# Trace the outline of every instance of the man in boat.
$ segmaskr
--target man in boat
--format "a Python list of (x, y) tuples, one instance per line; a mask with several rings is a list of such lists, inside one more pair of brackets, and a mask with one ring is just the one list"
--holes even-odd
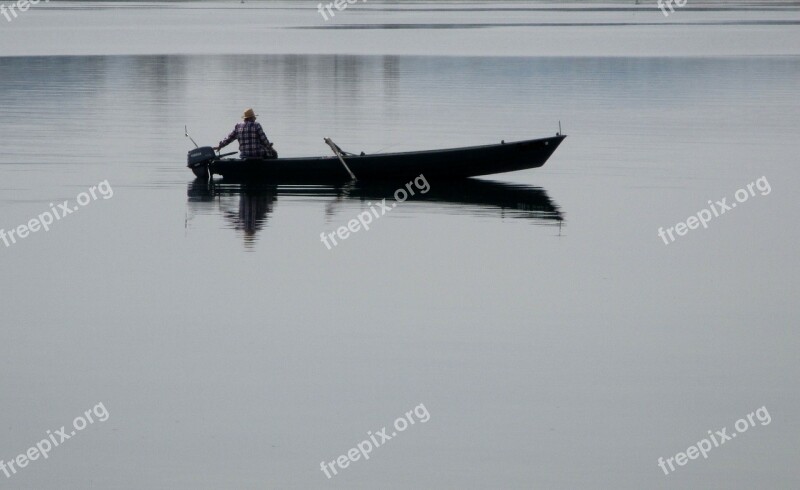
[(256, 123), (257, 116), (252, 108), (245, 110), (242, 116), (243, 122), (237, 123), (231, 133), (213, 149), (217, 151), (231, 143), (234, 139), (238, 139), (240, 158), (250, 158), (273, 159), (278, 157), (277, 151), (273, 149), (273, 145), (268, 139), (260, 123)]

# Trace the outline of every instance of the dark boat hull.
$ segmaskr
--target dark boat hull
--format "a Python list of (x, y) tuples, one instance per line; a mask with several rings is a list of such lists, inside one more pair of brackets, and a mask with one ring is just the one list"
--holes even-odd
[[(344, 160), (359, 180), (389, 180), (411, 178), (424, 174), (427, 178), (446, 179), (456, 179), (542, 167), (566, 136), (558, 135), (553, 137), (491, 145), (429, 151), (364, 155), (345, 155)], [(219, 159), (189, 166), (198, 178), (214, 175), (235, 179), (259, 179), (290, 182), (321, 182), (349, 180), (349, 175), (336, 156), (331, 157), (283, 158), (269, 160), (251, 159)]]

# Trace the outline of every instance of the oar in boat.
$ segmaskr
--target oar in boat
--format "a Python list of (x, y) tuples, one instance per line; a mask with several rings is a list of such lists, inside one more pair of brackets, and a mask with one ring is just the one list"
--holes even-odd
[(326, 137), (324, 139), (325, 143), (329, 146), (342, 164), (350, 176), (354, 181), (358, 179), (356, 177), (345, 162), (343, 157), (338, 147), (331, 139)]

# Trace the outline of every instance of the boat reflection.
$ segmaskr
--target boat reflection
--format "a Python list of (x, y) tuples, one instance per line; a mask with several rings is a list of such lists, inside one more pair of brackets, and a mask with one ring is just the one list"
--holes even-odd
[[(379, 202), (383, 199), (394, 202), (394, 193), (404, 183), (360, 183), (313, 185), (293, 185), (258, 182), (209, 181), (204, 179), (197, 179), (187, 185), (189, 215), (219, 212), (233, 228), (242, 232), (246, 246), (253, 244), (259, 231), (264, 228), (279, 198), (296, 202), (306, 202), (323, 203), (326, 218), (332, 218), (337, 211), (337, 206), (354, 201), (359, 202), (366, 208), (368, 203)], [(425, 194), (419, 192), (405, 202), (404, 209), (421, 209), (425, 212), (440, 212), (454, 214), (527, 220), (534, 224), (561, 226), (564, 221), (563, 213), (542, 188), (474, 179), (466, 179), (432, 184)]]

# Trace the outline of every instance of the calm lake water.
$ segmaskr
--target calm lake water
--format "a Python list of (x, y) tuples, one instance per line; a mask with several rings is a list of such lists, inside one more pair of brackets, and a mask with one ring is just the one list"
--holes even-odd
[[(73, 212), (7, 247), (0, 241), (0, 363), (0, 459), (8, 462), (101, 403), (109, 418), (95, 422), (1, 482), (8, 488), (798, 488), (800, 447), (797, 282), (798, 205), (800, 109), (797, 10), (676, 10), (665, 27), (659, 10), (541, 10), (542, 5), (496, 4), (353, 4), (329, 30), (311, 5), (262, 3), (234, 13), (232, 4), (132, 5), (127, 8), (53, 2), (14, 20), (0, 39), (35, 39), (0, 56), (0, 228), (9, 231), (66, 202)], [(401, 186), (276, 186), (199, 181), (184, 167), (189, 133), (200, 145), (216, 145), (247, 107), (254, 107), (281, 156), (326, 155), (325, 135), (352, 152), (400, 151), (464, 146), (555, 135), (560, 125), (568, 137), (543, 168), (452, 184), (436, 183), (330, 250), (319, 240)], [(210, 36), (229, 36), (231, 27), (207, 20), (216, 10), (226, 20), (257, 28), (256, 16), (270, 14), (266, 36), (284, 36), (285, 44), (242, 47), (227, 39), (218, 51), (150, 44), (188, 30), (180, 16), (211, 24)], [(666, 476), (657, 462), (675, 455), (764, 406), (771, 418)], [(328, 480), (320, 467), (385, 428), (397, 435)], [(738, 205), (666, 245), (658, 233), (725, 199)], [(648, 52), (652, 37), (618, 55), (633, 32), (674, 38), (703, 56)], [(518, 53), (511, 47), (543, 31), (570, 44), (555, 56)], [(754, 38), (755, 53), (701, 51), (738, 34)], [(132, 19), (128, 37), (108, 46), (102, 24)], [(333, 55), (321, 39), (344, 44), (358, 35), (375, 44)], [(400, 433), (394, 424), (409, 411), (416, 423)], [(736, 202), (736, 191), (760, 180), (744, 202)], [(577, 25), (496, 27), (516, 20), (520, 24), (542, 22)], [(84, 23), (75, 35), (57, 27), (72, 20)], [(580, 24), (629, 21), (638, 25), (607, 27)], [(416, 50), (420, 39), (432, 40), (428, 57)], [(769, 47), (768, 38), (795, 40)], [(497, 40), (497, 56), (482, 41)], [(591, 51), (593, 36), (606, 52)]]

